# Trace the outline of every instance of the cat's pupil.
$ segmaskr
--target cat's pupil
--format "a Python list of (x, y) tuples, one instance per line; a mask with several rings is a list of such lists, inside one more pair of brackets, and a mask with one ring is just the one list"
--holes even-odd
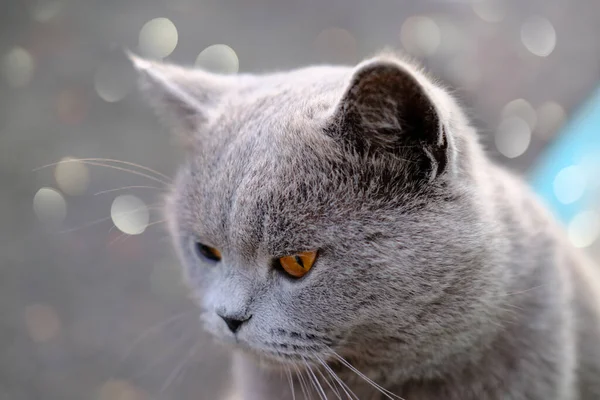
[(304, 269), (304, 265), (303, 261), (301, 257), (297, 255), (294, 255), (296, 263), (300, 266), (300, 267)]

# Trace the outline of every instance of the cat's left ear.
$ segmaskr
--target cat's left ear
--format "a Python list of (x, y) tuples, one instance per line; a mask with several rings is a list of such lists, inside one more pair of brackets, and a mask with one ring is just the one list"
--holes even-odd
[(396, 155), (398, 160), (406, 160), (413, 173), (430, 181), (447, 171), (452, 161), (452, 148), (447, 125), (434, 98), (438, 93), (436, 87), (412, 67), (393, 57), (377, 57), (358, 65), (351, 77), (344, 94), (336, 107), (327, 130), (329, 134), (348, 145), (358, 154), (373, 155), (384, 153)]
[(147, 100), (169, 128), (173, 129), (184, 137), (191, 137), (199, 130), (201, 126), (209, 121), (211, 113), (219, 104), (223, 96), (232, 87), (231, 78), (227, 76), (214, 74), (198, 69), (187, 68), (156, 61), (152, 61), (140, 58), (132, 53), (126, 52), (138, 73), (141, 88)]

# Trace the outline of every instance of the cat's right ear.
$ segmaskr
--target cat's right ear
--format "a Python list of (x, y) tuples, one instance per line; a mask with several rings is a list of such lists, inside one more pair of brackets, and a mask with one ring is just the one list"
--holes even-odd
[(436, 92), (438, 100), (434, 101), (434, 85), (412, 67), (393, 56), (383, 55), (363, 62), (357, 66), (351, 77), (344, 93), (336, 107), (326, 130), (329, 135), (343, 143), (348, 144), (357, 153), (366, 155), (391, 154), (397, 159), (403, 160), (405, 169), (412, 178), (432, 181), (453, 168), (454, 150), (445, 114), (438, 103), (442, 103), (442, 96)]
[(160, 62), (143, 59), (128, 51), (126, 53), (133, 64), (138, 73), (140, 85), (144, 95), (155, 111), (168, 127), (184, 138), (191, 138), (210, 118), (212, 112), (219, 104), (225, 92), (231, 87), (230, 77), (210, 73), (202, 70), (182, 67)]

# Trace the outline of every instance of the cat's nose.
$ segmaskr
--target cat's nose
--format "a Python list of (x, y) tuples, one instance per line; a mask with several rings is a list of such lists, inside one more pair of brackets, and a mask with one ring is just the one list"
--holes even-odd
[(251, 317), (252, 316), (246, 317), (248, 318), (240, 317), (235, 317), (224, 315), (223, 315), (219, 313), (218, 315), (222, 318), (230, 330), (231, 332), (235, 334), (244, 323), (248, 321)]

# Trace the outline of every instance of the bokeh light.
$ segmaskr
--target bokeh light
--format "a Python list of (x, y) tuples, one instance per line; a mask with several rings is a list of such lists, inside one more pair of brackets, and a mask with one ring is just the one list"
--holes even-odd
[(521, 118), (517, 117), (509, 117), (502, 120), (496, 132), (495, 139), (496, 149), (507, 158), (515, 158), (524, 154), (529, 146), (531, 139), (531, 131), (527, 122)]
[(60, 225), (64, 220), (67, 213), (67, 204), (62, 194), (58, 191), (49, 187), (45, 187), (38, 190), (33, 199), (33, 208), (36, 215), (41, 222), (50, 225)]
[(224, 44), (215, 44), (204, 49), (197, 57), (195, 62), (195, 66), (210, 72), (228, 74), (236, 74), (239, 70), (239, 60), (235, 51), (230, 47)]
[(56, 167), (54, 174), (57, 184), (61, 191), (69, 195), (80, 195), (85, 192), (89, 184), (89, 170), (85, 163), (74, 158), (66, 157), (61, 160)]
[(123, 195), (115, 198), (111, 207), (111, 217), (114, 224), (118, 229), (124, 233), (131, 235), (135, 235), (143, 233), (148, 225), (150, 216), (149, 209), (142, 200), (135, 196), (131, 195)]
[(572, 165), (561, 170), (557, 175), (553, 183), (554, 194), (559, 201), (564, 204), (570, 204), (580, 199), (583, 195), (586, 189), (586, 171), (581, 167), (576, 165)]
[(43, 304), (35, 304), (26, 307), (24, 314), (25, 322), (29, 335), (33, 341), (38, 343), (47, 342), (55, 338), (61, 332), (61, 321), (55, 309), (49, 305)]
[(598, 238), (600, 234), (600, 215), (598, 212), (591, 210), (587, 210), (581, 212), (573, 217), (568, 226), (568, 236), (572, 244), (576, 247), (583, 248), (591, 246)]
[(8, 85), (15, 88), (25, 86), (29, 84), (33, 77), (35, 68), (35, 64), (32, 54), (22, 47), (15, 47), (6, 54), (3, 59), (3, 72)]
[(521, 27), (521, 39), (524, 46), (532, 53), (538, 56), (543, 57), (549, 56), (555, 48), (556, 42), (556, 33), (554, 28), (548, 19), (540, 16), (533, 16), (526, 20)]
[(336, 27), (332, 27), (321, 31), (317, 36), (314, 43), (316, 51), (320, 59), (325, 60), (332, 63), (347, 64), (356, 62), (358, 57), (357, 42), (353, 35), (348, 30)]
[(139, 33), (138, 49), (143, 56), (154, 58), (162, 58), (166, 57), (172, 53), (176, 47), (178, 42), (178, 32), (176, 27), (172, 21), (166, 18), (155, 18), (145, 23)]
[(108, 102), (116, 102), (122, 100), (134, 86), (136, 81), (135, 73), (130, 63), (120, 60), (111, 60), (105, 62), (99, 66), (94, 75), (94, 86), (96, 91), (101, 98)]
[(487, 22), (494, 23), (500, 22), (504, 19), (506, 11), (505, 6), (503, 0), (471, 0), (471, 5), (474, 12), (483, 20)]
[(537, 118), (537, 114), (535, 110), (530, 103), (525, 100), (520, 98), (512, 101), (505, 105), (503, 109), (501, 114), (503, 118), (514, 117), (518, 117), (522, 119), (527, 122), (531, 130), (535, 129)]
[(425, 16), (413, 16), (406, 19), (402, 26), (400, 35), (401, 43), (408, 52), (416, 56), (429, 56), (434, 54), (440, 45), (441, 41), (441, 35), (440, 28), (432, 18)]

